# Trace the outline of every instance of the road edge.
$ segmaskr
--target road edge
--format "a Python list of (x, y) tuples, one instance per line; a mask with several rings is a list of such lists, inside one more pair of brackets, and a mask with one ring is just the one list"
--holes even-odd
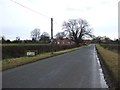
[[(17, 67), (22, 66), (27, 64), (33, 63), (41, 60), (47, 59), (47, 58), (54, 57), (54, 56), (58, 56), (58, 55), (65, 54), (65, 53), (68, 53), (73, 51), (78, 50), (82, 48), (85, 48), (86, 46), (76, 47), (77, 48), (67, 49), (67, 50), (62, 50), (57, 52), (55, 52), (52, 54), (49, 51), (48, 56), (42, 57), (42, 58), (37, 58), (38, 59), (31, 60), (27, 62), (20, 63), (12, 66), (14, 66), (6, 67), (4, 68), (3, 65), (5, 66), (11, 63), (6, 63), (6, 64), (3, 64), (3, 61), (2, 61), (2, 71), (6, 71), (6, 70), (12, 69)], [(32, 57), (29, 57), (29, 58), (32, 58)], [(41, 55), (40, 55), (41, 56)], [(36, 57), (36, 56), (35, 57)], [(34, 57), (33, 57), (34, 58)], [(9, 60), (9, 59), (8, 60)]]
[(109, 69), (108, 70), (107, 66), (104, 61), (101, 55), (96, 46), (95, 44), (95, 48), (97, 52), (97, 53), (101, 66), (101, 67), (103, 71), (104, 77), (108, 86), (108, 88), (111, 88), (109, 89), (114, 88), (114, 90), (117, 86), (117, 84), (115, 80), (112, 76)]

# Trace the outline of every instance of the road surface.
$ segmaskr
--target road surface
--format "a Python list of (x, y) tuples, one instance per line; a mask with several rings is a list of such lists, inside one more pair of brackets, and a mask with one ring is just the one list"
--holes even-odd
[(88, 47), (84, 48), (71, 52), (60, 55), (46, 59), (29, 64), (21, 66), (17, 68), (11, 69), (3, 72), (3, 88), (107, 88), (106, 84), (101, 76), (100, 71), (100, 67), (96, 57), (95, 48), (95, 46), (93, 45), (89, 45)]

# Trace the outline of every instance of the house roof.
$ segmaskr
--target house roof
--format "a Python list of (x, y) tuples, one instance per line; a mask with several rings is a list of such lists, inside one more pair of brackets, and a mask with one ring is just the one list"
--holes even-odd
[(89, 40), (83, 40), (84, 42), (88, 42), (92, 40), (87, 39)]
[(62, 42), (69, 42), (73, 40), (66, 38), (62, 40), (60, 39), (53, 39), (53, 41)]

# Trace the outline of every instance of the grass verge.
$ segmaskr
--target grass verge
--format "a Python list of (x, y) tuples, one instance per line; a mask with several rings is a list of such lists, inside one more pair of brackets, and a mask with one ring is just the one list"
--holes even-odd
[(25, 64), (34, 62), (40, 60), (54, 56), (62, 54), (76, 50), (80, 49), (81, 48), (85, 47), (87, 46), (83, 46), (75, 48), (59, 51), (57, 52), (52, 53), (54, 54), (48, 53), (41, 54), (31, 57), (22, 57), (18, 58), (6, 59), (2, 61), (0, 61), (1, 64), (2, 62), (2, 66), (1, 65), (0, 67), (2, 67), (2, 70), (2, 71), (13, 68), (20, 66)]
[(102, 58), (102, 60), (106, 67), (110, 73), (113, 79), (115, 79), (115, 80), (118, 84), (120, 81), (118, 78), (118, 77), (120, 74), (118, 71), (119, 71), (118, 62), (119, 61), (120, 61), (118, 57), (119, 54), (115, 52), (111, 51), (107, 49), (105, 49), (99, 45), (96, 45), (97, 49), (99, 53)]

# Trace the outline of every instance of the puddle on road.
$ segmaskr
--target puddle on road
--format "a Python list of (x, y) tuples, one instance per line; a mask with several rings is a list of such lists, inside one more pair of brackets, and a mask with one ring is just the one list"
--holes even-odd
[(101, 87), (104, 88), (108, 88), (108, 86), (105, 80), (102, 68), (98, 57), (96, 49), (95, 50), (95, 54), (97, 61), (97, 62), (99, 66), (100, 78)]

